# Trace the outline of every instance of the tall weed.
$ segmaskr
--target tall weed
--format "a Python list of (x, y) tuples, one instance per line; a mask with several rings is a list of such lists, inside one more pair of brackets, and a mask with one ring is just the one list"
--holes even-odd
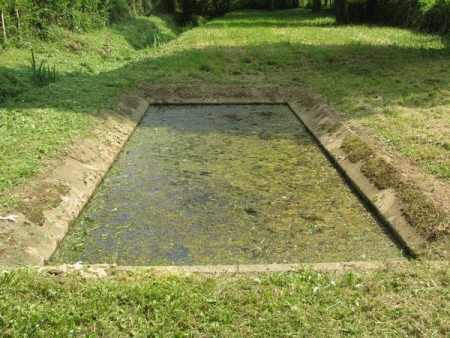
[(31, 64), (32, 78), (35, 83), (41, 86), (44, 86), (56, 81), (57, 79), (56, 69), (55, 64), (52, 68), (44, 59), (38, 65), (35, 58), (33, 49), (31, 51)]

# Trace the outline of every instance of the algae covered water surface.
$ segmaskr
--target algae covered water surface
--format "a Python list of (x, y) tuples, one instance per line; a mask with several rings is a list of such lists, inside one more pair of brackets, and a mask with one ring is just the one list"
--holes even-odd
[(227, 106), (189, 106), (151, 107), (87, 208), (78, 219), (50, 263), (82, 261), (86, 263), (114, 263), (126, 265), (172, 265), (288, 263), (395, 259), (401, 258), (400, 250), (388, 233), (372, 216), (347, 186), (287, 106), (279, 105), (231, 105)]

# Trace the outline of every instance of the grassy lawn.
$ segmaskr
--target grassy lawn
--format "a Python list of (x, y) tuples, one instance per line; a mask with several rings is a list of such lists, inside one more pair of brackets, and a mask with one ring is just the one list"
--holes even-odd
[(128, 74), (127, 66), (151, 55), (155, 50), (155, 33), (160, 42), (166, 42), (178, 36), (180, 29), (173, 23), (170, 17), (141, 18), (100, 31), (86, 34), (79, 34), (66, 31), (54, 30), (48, 43), (36, 42), (33, 48), (38, 65), (42, 60), (51, 67), (55, 66), (57, 74), (57, 81), (46, 86), (41, 87), (28, 83), (31, 73), (30, 67), (31, 57), (30, 49), (10, 49), (0, 52), (0, 87), (6, 83), (5, 74), (17, 91), (23, 93), (14, 99), (0, 103), (0, 202), (9, 205), (15, 202), (10, 200), (7, 192), (43, 168), (47, 160), (69, 145), (71, 140), (89, 135), (95, 126), (99, 113), (113, 107), (122, 93), (134, 86), (139, 77)]
[[(82, 35), (56, 30), (49, 42), (33, 45), (37, 61), (45, 60), (51, 66), (56, 65), (58, 81), (42, 88), (29, 83), (31, 54), (29, 49), (7, 49), (0, 52), (0, 88), (12, 84), (16, 97), (0, 103), (0, 214), (18, 202), (10, 198), (10, 194), (18, 184), (31, 180), (35, 174), (44, 170), (47, 162), (69, 147), (74, 139), (92, 135), (100, 112), (113, 108), (123, 93), (134, 88), (141, 82), (158, 83), (276, 84), (305, 86), (319, 93), (348, 118), (350, 124), (367, 128), (392, 152), (404, 155), (429, 175), (448, 185), (450, 177), (450, 41), (442, 37), (393, 28), (361, 26), (336, 27), (333, 18), (323, 15), (314, 15), (302, 10), (267, 12), (244, 11), (230, 14), (197, 28), (183, 32), (166, 17), (141, 18), (97, 32)], [(75, 276), (51, 277), (26, 270), (0, 274), (0, 336), (184, 336), (378, 336), (450, 336), (449, 290), (449, 267), (431, 268), (423, 264), (412, 263), (405, 268), (381, 270), (360, 276), (349, 274), (335, 276), (306, 272), (245, 277), (221, 277), (183, 276), (136, 272), (120, 275), (113, 279), (91, 280)]]
[[(167, 17), (146, 19), (142, 18), (101, 31), (85, 35), (56, 31), (50, 43), (36, 43), (34, 49), (38, 62), (44, 60), (57, 69), (58, 81), (42, 88), (26, 88), (25, 93), (0, 106), (2, 117), (0, 132), (0, 185), (1, 201), (5, 201), (6, 191), (41, 169), (42, 159), (67, 145), (70, 140), (92, 130), (98, 112), (113, 106), (120, 95), (142, 81), (153, 83), (186, 83), (201, 82), (235, 84), (268, 83), (286, 85), (305, 85), (322, 94), (354, 123), (367, 127), (393, 151), (404, 154), (430, 174), (446, 181), (450, 178), (449, 141), (450, 126), (449, 113), (450, 63), (448, 41), (441, 37), (392, 28), (358, 26), (336, 27), (332, 18), (325, 16), (313, 16), (301, 10), (268, 13), (250, 12), (233, 13), (187, 32), (174, 39), (180, 32)], [(26, 49), (11, 49), (0, 53), (1, 71), (20, 81), (26, 78), (30, 62), (30, 51)], [(160, 41), (172, 41), (158, 48), (154, 48), (156, 33)]]
[(449, 284), (450, 276), (448, 268), (412, 265), (398, 266), (359, 275), (351, 273), (341, 274), (321, 274), (308, 269), (295, 273), (285, 273), (242, 276), (218, 276), (184, 275), (144, 271), (123, 272), (104, 279), (85, 278), (75, 274), (53, 276), (37, 274), (35, 270), (23, 270), (0, 274), (0, 325), (3, 337), (124, 337), (128, 336), (147, 337), (334, 337), (342, 336), (373, 337), (444, 337), (450, 334)]
[[(305, 85), (322, 94), (354, 123), (367, 127), (393, 151), (406, 155), (431, 175), (447, 181), (450, 177), (450, 144), (447, 136), (450, 132), (449, 108), (450, 64), (448, 41), (441, 37), (394, 28), (358, 26), (335, 27), (333, 18), (321, 15), (316, 17), (301, 10), (268, 13), (252, 12), (233, 13), (186, 32), (174, 39), (180, 32), (167, 17), (146, 19), (142, 18), (101, 31), (85, 35), (56, 31), (51, 42), (34, 46), (37, 61), (45, 60), (57, 69), (58, 81), (42, 88), (27, 88), (24, 94), (0, 106), (2, 117), (0, 132), (0, 200), (4, 202), (9, 189), (41, 169), (42, 159), (67, 145), (70, 139), (82, 136), (92, 130), (97, 112), (113, 107), (120, 95), (142, 81), (153, 83), (188, 83), (201, 82), (234, 84), (268, 83), (286, 85)], [(0, 72), (6, 72), (18, 80), (26, 77), (30, 62), (30, 51), (11, 49), (0, 53)], [(155, 31), (161, 41), (173, 41), (154, 49)]]

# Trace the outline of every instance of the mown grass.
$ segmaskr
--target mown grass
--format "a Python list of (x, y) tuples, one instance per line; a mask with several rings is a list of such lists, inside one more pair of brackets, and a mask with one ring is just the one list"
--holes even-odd
[[(0, 52), (0, 85), (11, 94), (10, 99), (0, 105), (0, 203), (9, 205), (8, 191), (43, 169), (44, 163), (70, 144), (72, 140), (89, 135), (94, 129), (99, 112), (113, 107), (119, 95), (129, 88), (135, 83), (132, 76), (121, 80), (120, 73), (125, 71), (120, 69), (155, 52), (150, 40), (141, 38), (146, 35), (152, 37), (156, 34), (162, 42), (175, 38), (180, 32), (180, 28), (173, 23), (170, 17), (163, 17), (139, 18), (114, 26), (109, 29), (87, 34), (80, 34), (57, 29), (51, 32), (48, 42), (35, 42), (34, 53), (37, 63), (44, 62), (55, 67), (57, 81), (44, 87), (33, 85), (33, 72), (30, 66), (32, 58), (30, 49), (12, 49)], [(109, 76), (101, 77), (105, 72), (110, 72)]]
[(416, 162), (432, 175), (445, 179), (450, 178), (448, 148), (448, 119), (450, 70), (448, 40), (438, 36), (420, 34), (406, 30), (382, 27), (358, 26), (335, 27), (332, 18), (307, 16), (295, 11), (266, 14), (263, 20), (258, 13), (248, 12), (233, 14), (210, 23), (201, 30), (188, 34), (177, 41), (183, 45), (195, 43), (199, 62), (205, 63), (213, 70), (208, 74), (201, 74), (200, 79), (227, 83), (245, 83), (264, 82), (284, 84), (305, 84), (320, 92), (352, 120), (369, 128), (394, 151), (401, 152)]
[(417, 264), (415, 268), (398, 266), (358, 275), (352, 273), (340, 274), (321, 274), (308, 269), (295, 273), (264, 274), (245, 276), (226, 276), (176, 275), (168, 273), (139, 271), (123, 272), (103, 280), (84, 278), (76, 274), (53, 276), (38, 273), (34, 270), (23, 270), (0, 274), (0, 326), (3, 337), (31, 336), (36, 337), (122, 337), (126, 336), (149, 337), (336, 337), (347, 336), (370, 337), (442, 337), (450, 335), (450, 290), (450, 273), (448, 267), (430, 267), (425, 264)]
[[(0, 52), (0, 82), (13, 80), (14, 98), (0, 105), (0, 208), (8, 208), (14, 203), (8, 195), (18, 184), (32, 178), (34, 174), (45, 169), (46, 160), (55, 156), (75, 138), (92, 135), (100, 111), (112, 108), (122, 94), (143, 81), (154, 83), (266, 83), (286, 85), (305, 85), (321, 93), (353, 122), (368, 128), (393, 151), (404, 154), (432, 175), (447, 182), (450, 175), (449, 153), (450, 57), (448, 40), (443, 37), (384, 27), (354, 26), (336, 27), (332, 18), (298, 10), (267, 13), (245, 11), (230, 14), (186, 33), (158, 48), (148, 48), (154, 40), (151, 32), (155, 23), (170, 41), (180, 32), (167, 18), (140, 19), (87, 35), (56, 31), (52, 42), (33, 45), (37, 60), (43, 60), (56, 67), (58, 81), (40, 89), (28, 84), (30, 51), (10, 49)], [(349, 274), (341, 276), (319, 275), (311, 272), (232, 278), (184, 277), (134, 272), (111, 280), (89, 280), (76, 277), (49, 277), (26, 270), (0, 275), (0, 332), (5, 336), (183, 336), (382, 336), (449, 336), (449, 270), (411, 264), (406, 269), (378, 271), (359, 277)], [(148, 37), (133, 29), (141, 25), (147, 27)]]
[[(55, 150), (92, 129), (98, 111), (112, 107), (120, 95), (142, 81), (154, 83), (187, 83), (200, 82), (227, 83), (269, 83), (285, 85), (306, 85), (321, 93), (353, 121), (372, 129), (376, 136), (393, 150), (404, 154), (435, 176), (446, 179), (450, 178), (448, 123), (450, 68), (448, 41), (442, 37), (417, 33), (395, 28), (360, 26), (336, 27), (332, 18), (322, 14), (312, 15), (302, 9), (269, 13), (246, 11), (230, 14), (187, 32), (159, 48), (151, 48), (156, 33), (161, 41), (168, 41), (176, 37), (179, 31), (168, 17), (147, 19), (141, 18), (101, 31), (84, 35), (57, 30), (50, 35), (51, 42), (34, 45), (37, 60), (44, 60), (57, 68), (58, 82), (43, 88), (27, 89), (24, 94), (2, 105), (2, 126), (0, 130), (1, 162), (0, 192), (13, 187), (40, 169), (43, 157), (52, 156)], [(2, 72), (21, 79), (29, 64), (29, 50), (7, 50), (0, 54)]]

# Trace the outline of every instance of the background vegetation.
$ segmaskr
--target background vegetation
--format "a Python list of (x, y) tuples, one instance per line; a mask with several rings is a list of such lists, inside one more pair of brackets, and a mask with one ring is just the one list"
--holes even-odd
[(416, 29), (431, 32), (437, 32), (446, 33), (450, 32), (450, 0), (349, 0), (348, 5), (348, 20), (351, 22), (358, 22), (381, 23), (393, 26)]
[(332, 10), (337, 14), (338, 21), (343, 23), (352, 22), (382, 23), (390, 25), (434, 32), (446, 33), (450, 31), (450, 0), (292, 0), (103, 0), (99, 1), (93, 0), (0, 0), (0, 24), (2, 31), (0, 39), (0, 45), (28, 46), (31, 40), (37, 38), (44, 39), (48, 38), (51, 27), (55, 26), (74, 31), (88, 31), (104, 27), (108, 24), (115, 23), (137, 16), (148, 16), (156, 10), (171, 13), (179, 12), (177, 16), (180, 22), (184, 23), (189, 22), (195, 25), (200, 24), (211, 18), (225, 14), (233, 10), (246, 8), (261, 9), (279, 9), (303, 7), (318, 10), (325, 8)]
[(1, 43), (5, 46), (28, 46), (33, 39), (48, 39), (51, 30), (56, 27), (78, 32), (85, 32), (104, 27), (109, 24), (120, 22), (138, 16), (148, 16), (158, 8), (169, 12), (174, 10), (174, 2), (164, 1), (162, 5), (160, 0), (74, 0), (0, 0), (0, 7), (2, 35)]

